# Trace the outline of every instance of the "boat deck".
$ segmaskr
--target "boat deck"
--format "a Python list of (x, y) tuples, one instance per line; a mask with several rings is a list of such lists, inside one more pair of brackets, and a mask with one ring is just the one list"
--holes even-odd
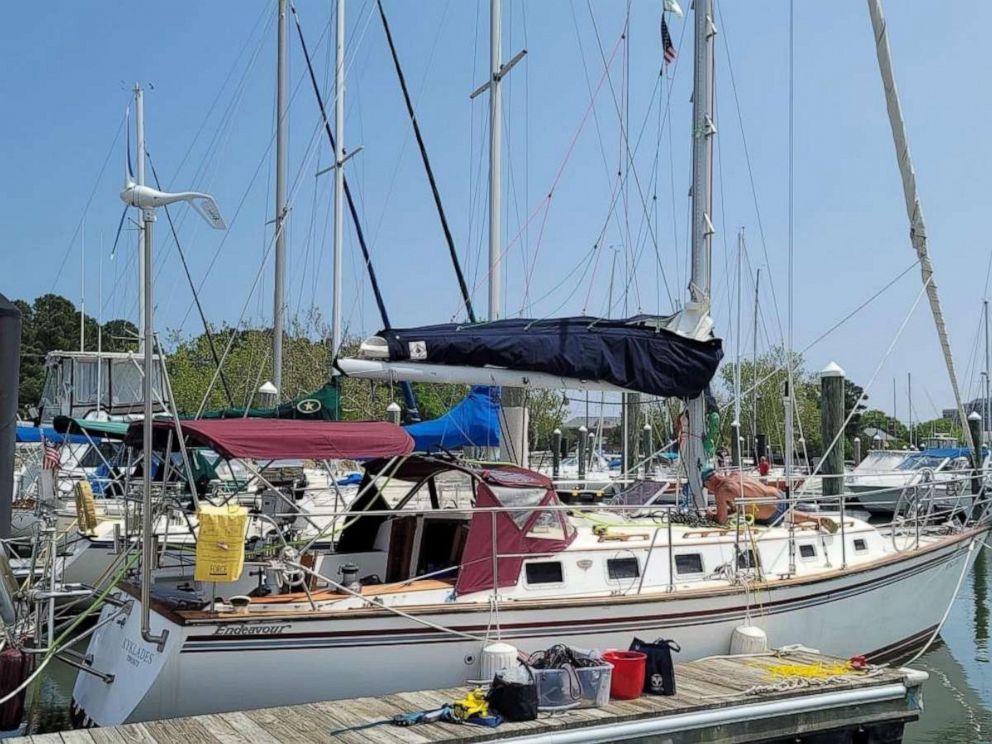
[(922, 709), (922, 684), (927, 675), (910, 670), (882, 668), (833, 676), (811, 673), (816, 667), (829, 671), (844, 662), (807, 651), (781, 651), (774, 655), (718, 657), (676, 665), (677, 695), (669, 697), (646, 696), (634, 701), (612, 701), (608, 706), (541, 714), (535, 722), (505, 723), (495, 729), (445, 723), (422, 724), (406, 728), (388, 723), (397, 714), (437, 708), (464, 696), (469, 687), (416, 692), (157, 721), (113, 727), (53, 733), (7, 740), (21, 744), (162, 744), (181, 741), (197, 744), (300, 744), (304, 742), (394, 744), (465, 741), (547, 741), (551, 735), (568, 732), (570, 741), (623, 741), (658, 736), (677, 742), (795, 740), (795, 734), (809, 735), (866, 729), (880, 738), (871, 740), (899, 741), (904, 724), (917, 719)]

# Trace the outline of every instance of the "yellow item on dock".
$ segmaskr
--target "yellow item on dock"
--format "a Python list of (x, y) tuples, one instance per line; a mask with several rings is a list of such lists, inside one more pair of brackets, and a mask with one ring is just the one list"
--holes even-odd
[(80, 531), (88, 534), (96, 528), (97, 524), (95, 501), (91, 485), (88, 481), (77, 481), (74, 486), (75, 496), (75, 502), (78, 526)]
[(828, 663), (807, 664), (803, 663), (782, 664), (769, 667), (768, 671), (773, 675), (781, 677), (813, 679), (822, 679), (836, 677), (848, 674), (855, 670), (849, 662), (841, 663), (832, 662)]
[(453, 707), (455, 717), (461, 720), (466, 720), (475, 714), (484, 717), (489, 715), (488, 701), (484, 692), (481, 688), (475, 688), (463, 698), (454, 702)]
[(196, 547), (195, 580), (214, 582), (232, 582), (240, 579), (245, 559), (245, 537), (248, 513), (246, 507), (235, 505), (220, 506), (200, 505), (197, 510), (199, 525)]

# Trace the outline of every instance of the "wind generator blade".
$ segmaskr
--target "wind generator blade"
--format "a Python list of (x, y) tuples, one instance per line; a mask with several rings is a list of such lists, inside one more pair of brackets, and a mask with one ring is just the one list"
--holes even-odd
[(117, 248), (129, 207), (125, 206), (122, 212), (117, 229), (110, 256), (112, 260), (115, 257)]
[(214, 199), (209, 196), (195, 196), (189, 200), (194, 209), (215, 229), (226, 229), (226, 224)]
[[(131, 158), (130, 143), (130, 127), (129, 123), (130, 107), (128, 105), (125, 115), (125, 130), (126, 134), (125, 145), (125, 180), (124, 178), (125, 187), (129, 184), (134, 182), (134, 178)], [(120, 229), (119, 227), (118, 234)]]

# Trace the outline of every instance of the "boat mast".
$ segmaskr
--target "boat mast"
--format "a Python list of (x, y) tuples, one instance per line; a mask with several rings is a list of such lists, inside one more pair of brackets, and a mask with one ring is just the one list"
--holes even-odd
[(344, 62), (345, 10), (345, 0), (336, 0), (336, 47), (335, 100), (335, 184), (333, 262), (332, 337), (331, 359), (335, 359), (342, 342), (342, 290), (344, 191), (344, 118), (345, 74)]
[(758, 438), (758, 382), (757, 359), (759, 308), (760, 267), (756, 269), (753, 320), (752, 357), (752, 444), (753, 463), (756, 468), (758, 464), (757, 446)]
[(287, 111), (288, 45), (287, 40), (288, 18), (288, 0), (278, 0), (277, 62), (276, 83), (276, 120), (275, 233), (273, 331), (272, 349), (273, 383), (281, 397), (282, 391), (283, 338), (285, 321), (284, 285), (285, 281), (285, 246), (286, 182), (288, 141), (285, 123)]
[(79, 332), (80, 352), (85, 352), (85, 216), (82, 221), (81, 240), (81, 265), (80, 280), (80, 328)]
[(492, 321), (501, 318), (501, 237), (500, 233), (501, 193), (501, 148), (502, 130), (501, 61), (502, 51), (501, 0), (490, 0), (490, 56), (489, 105), (490, 142), (489, 153), (489, 243), (488, 320)]
[(910, 223), (910, 238), (919, 260), (923, 280), (955, 399), (957, 409), (965, 440), (970, 450), (974, 451), (975, 447), (963, 405), (946, 328), (928, 251), (926, 230), (901, 109), (893, 74), (886, 25), (879, 0), (867, 0), (875, 39), (877, 57), (887, 105), (887, 110), (901, 176), (907, 213)]
[[(712, 322), (709, 318), (711, 286), (711, 261), (712, 237), (715, 232), (711, 218), (713, 195), (712, 180), (714, 136), (716, 132), (714, 117), (715, 26), (712, 0), (696, 0), (694, 14), (693, 158), (692, 173), (692, 242), (691, 277), (689, 287), (690, 300), (686, 308), (695, 324), (695, 335), (708, 334)], [(706, 463), (703, 442), (706, 435), (706, 392), (689, 401), (688, 412), (689, 422), (685, 464), (690, 492), (697, 508), (705, 508), (706, 502), (701, 480), (701, 471)]]
[[(145, 150), (144, 131), (143, 88), (136, 82), (133, 89), (135, 102), (136, 149), (136, 182), (138, 186), (145, 186)], [(138, 295), (138, 353), (143, 352), (145, 343), (143, 332), (145, 326), (146, 302), (144, 292), (139, 290)], [(143, 285), (145, 272), (144, 234), (145, 226), (143, 220), (138, 220), (138, 261), (139, 287)]]
[(740, 444), (741, 416), (741, 346), (742, 336), (741, 315), (743, 286), (742, 281), (742, 269), (744, 246), (744, 228), (741, 227), (738, 236), (736, 318), (735, 343), (734, 392), (734, 417), (732, 422), (731, 431), (733, 439), (731, 450), (734, 456), (734, 466), (739, 468), (742, 464), (742, 456)]
[(985, 432), (990, 431), (989, 418), (992, 417), (992, 403), (989, 399), (989, 392), (992, 385), (989, 380), (990, 369), (989, 344), (989, 300), (982, 300), (982, 307), (985, 312), (985, 399), (983, 402), (982, 410), (985, 414), (982, 418), (982, 439), (986, 437)]

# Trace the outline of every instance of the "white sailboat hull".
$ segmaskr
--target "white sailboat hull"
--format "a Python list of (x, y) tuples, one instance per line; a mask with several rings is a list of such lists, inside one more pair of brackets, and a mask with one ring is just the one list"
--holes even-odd
[[(81, 673), (74, 689), (73, 710), (80, 723), (103, 726), (146, 720), (454, 686), (478, 677), (481, 644), (374, 608), (346, 613), (281, 614), (237, 622), (207, 618), (183, 621), (170, 613), (152, 612), (152, 631), (169, 631), (162, 651), (140, 639), (140, 609), (135, 599), (125, 623), (108, 622), (93, 637), (88, 651), (98, 672), (115, 674), (113, 683)], [(767, 633), (771, 647), (801, 643), (841, 657), (865, 653), (878, 657), (896, 656), (933, 635), (960, 581), (978, 553), (971, 549), (984, 532), (970, 532), (941, 540), (931, 547), (865, 566), (819, 577), (772, 582), (750, 593), (750, 603), (740, 587), (589, 599), (568, 598), (503, 604), (499, 612), (499, 632), (493, 627), (487, 605), (434, 605), (416, 612), (420, 620), (478, 636), (498, 637), (529, 652), (561, 642), (584, 648), (626, 648), (633, 637), (675, 639), (682, 645), (681, 661), (728, 652), (732, 630), (744, 621), (746, 611)], [(104, 618), (115, 610), (107, 606)]]

